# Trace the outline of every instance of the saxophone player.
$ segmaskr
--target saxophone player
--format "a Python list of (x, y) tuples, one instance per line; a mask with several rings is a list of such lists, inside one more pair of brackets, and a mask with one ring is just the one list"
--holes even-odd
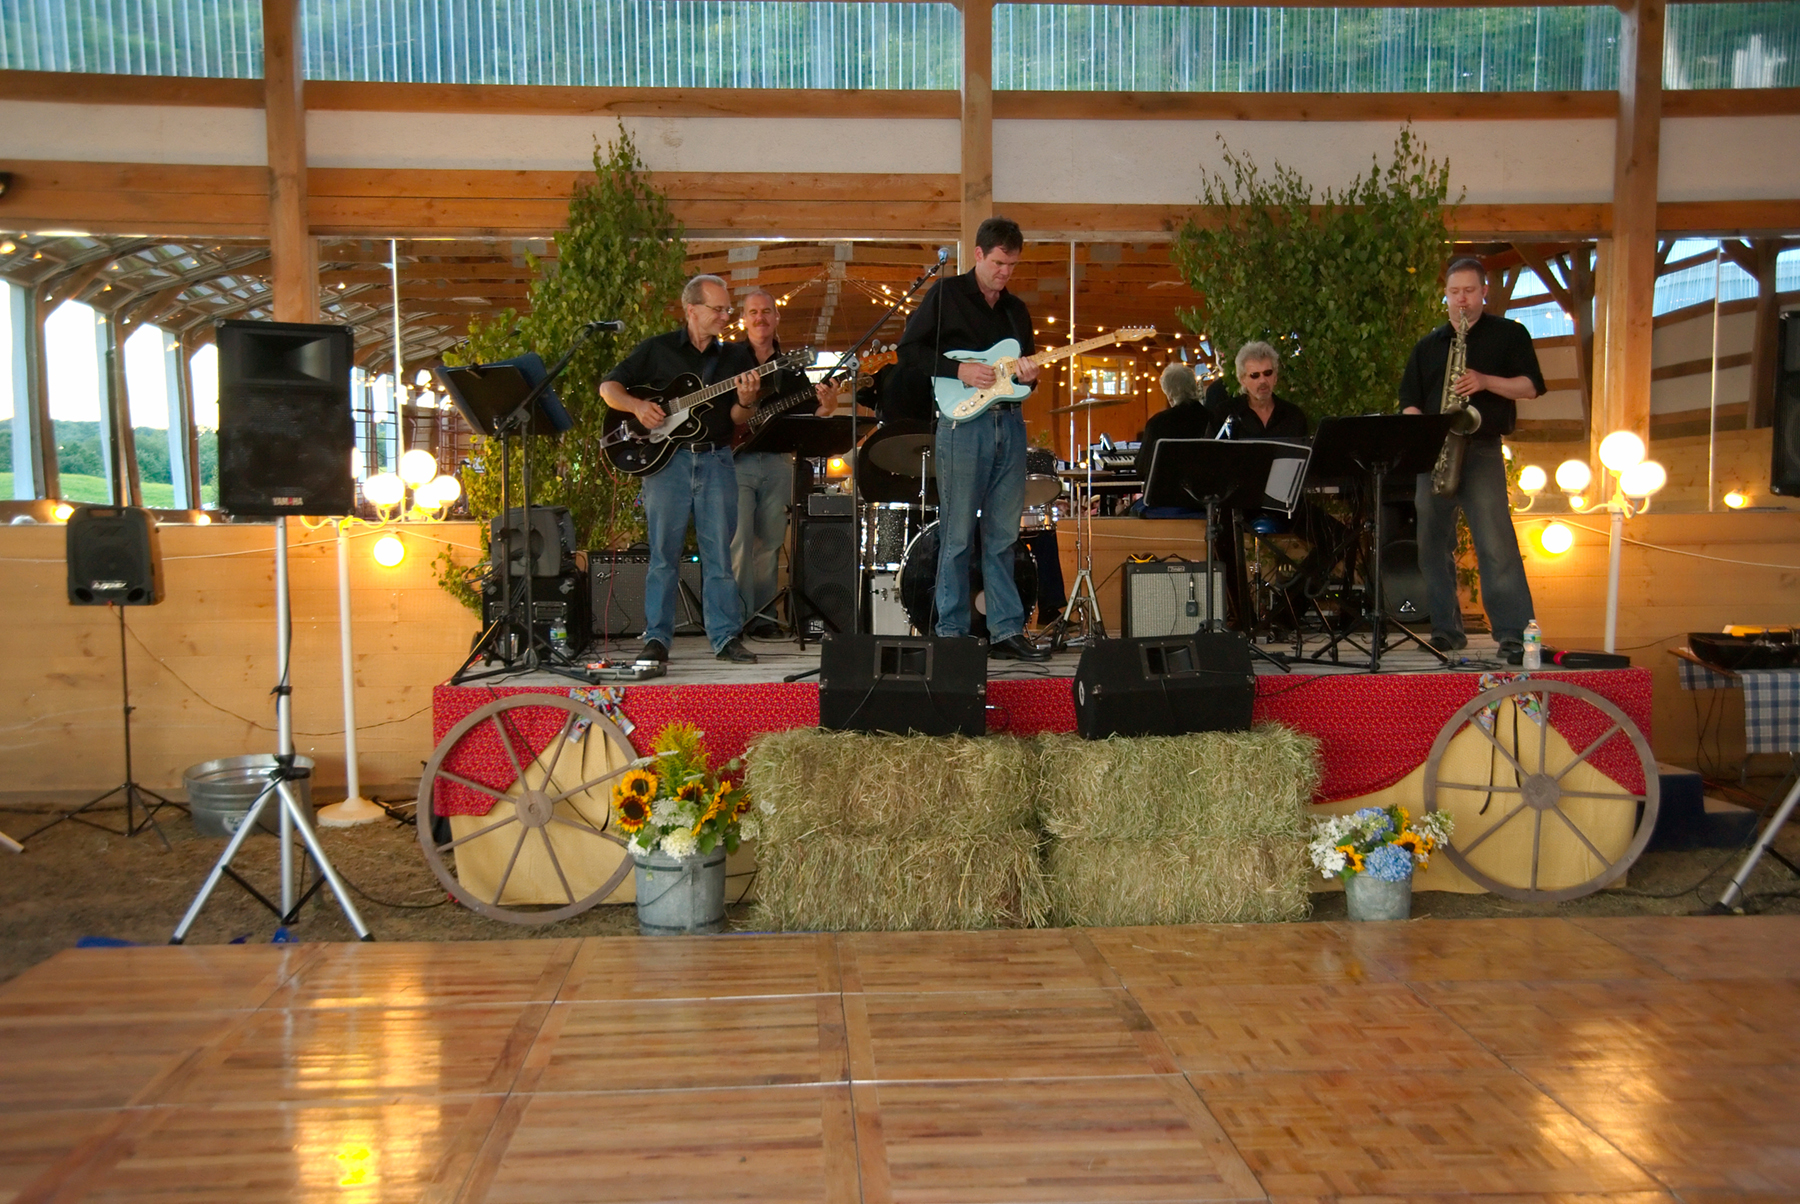
[[(1416, 343), (1399, 384), (1399, 398), (1403, 413), (1437, 413), (1465, 402), (1479, 417), (1479, 424), (1467, 438), (1459, 473), (1420, 474), (1416, 488), (1417, 542), (1432, 624), (1431, 646), (1447, 653), (1467, 646), (1456, 588), (1454, 558), (1457, 510), (1467, 518), (1477, 556), (1481, 598), (1503, 659), (1519, 664), (1525, 624), (1534, 617), (1533, 604), (1512, 522), (1501, 437), (1515, 429), (1516, 402), (1540, 396), (1545, 385), (1528, 330), (1522, 324), (1484, 311), (1488, 285), (1484, 264), (1474, 257), (1453, 259), (1446, 272), (1445, 297), (1450, 320)], [(1446, 381), (1458, 328), (1464, 328), (1462, 347), (1465, 371)]]

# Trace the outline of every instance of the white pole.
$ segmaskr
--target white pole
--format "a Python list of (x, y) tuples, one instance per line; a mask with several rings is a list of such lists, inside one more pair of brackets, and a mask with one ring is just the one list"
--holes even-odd
[(351, 614), (346, 524), (340, 521), (336, 526), (337, 579), (340, 635), (340, 663), (342, 683), (345, 760), (347, 783), (345, 801), (318, 809), (316, 814), (320, 824), (330, 827), (346, 827), (375, 821), (386, 813), (381, 807), (361, 796), (357, 741)]
[(394, 357), (394, 387), (393, 394), (396, 413), (396, 472), (399, 455), (406, 453), (408, 443), (404, 410), (405, 385), (402, 378), (404, 370), (402, 343), (403, 336), (398, 261), (397, 240), (390, 239), (390, 260)]
[(1623, 510), (1614, 504), (1610, 513), (1609, 560), (1607, 603), (1606, 605), (1604, 650), (1608, 653), (1616, 651), (1616, 631), (1620, 581)]
[(1720, 326), (1720, 288), (1723, 253), (1722, 240), (1715, 253), (1715, 295), (1712, 338), (1712, 353), (1710, 378), (1707, 507), (1709, 513), (1715, 509), (1716, 480), (1715, 471), (1716, 441), (1716, 417)]

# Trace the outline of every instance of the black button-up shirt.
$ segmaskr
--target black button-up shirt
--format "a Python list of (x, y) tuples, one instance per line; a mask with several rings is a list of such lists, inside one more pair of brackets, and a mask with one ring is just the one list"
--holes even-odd
[[(635, 392), (640, 389), (660, 390), (685, 373), (696, 375), (707, 386), (757, 367), (754, 356), (747, 343), (727, 343), (715, 337), (704, 351), (694, 346), (684, 325), (676, 330), (645, 339), (605, 377)], [(706, 432), (698, 438), (704, 442), (729, 443), (734, 428), (729, 413), (738, 396), (734, 390), (715, 397), (703, 417)]]
[(959, 362), (941, 354), (950, 350), (985, 351), (1007, 337), (1017, 340), (1023, 357), (1036, 352), (1031, 317), (1024, 303), (1005, 289), (993, 305), (988, 305), (972, 270), (944, 280), (932, 289), (907, 322), (898, 347), (899, 364), (929, 376), (956, 377)]
[[(1545, 384), (1528, 329), (1519, 322), (1484, 312), (1466, 332), (1467, 368), (1502, 378), (1527, 377), (1541, 396), (1545, 391)], [(1411, 353), (1398, 390), (1401, 408), (1415, 407), (1425, 414), (1440, 413), (1445, 371), (1454, 333), (1448, 321), (1421, 339)], [(1481, 425), (1472, 438), (1490, 441), (1512, 432), (1516, 424), (1516, 401), (1482, 389), (1468, 399), (1481, 416)]]

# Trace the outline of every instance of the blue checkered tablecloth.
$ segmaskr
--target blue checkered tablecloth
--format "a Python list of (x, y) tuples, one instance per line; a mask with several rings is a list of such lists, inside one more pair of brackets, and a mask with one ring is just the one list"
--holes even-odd
[(1677, 658), (1677, 664), (1681, 689), (1687, 690), (1710, 689), (1732, 689), (1741, 688), (1741, 684), (1734, 675), (1717, 671), (1706, 666), (1683, 658)]
[(1780, 753), (1800, 751), (1800, 670), (1739, 671), (1738, 676), (1745, 693), (1746, 752), (1751, 753)]

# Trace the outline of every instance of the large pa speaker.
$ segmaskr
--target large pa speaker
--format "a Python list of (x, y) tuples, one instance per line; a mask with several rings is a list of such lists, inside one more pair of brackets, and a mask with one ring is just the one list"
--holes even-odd
[[(538, 577), (555, 576), (563, 571), (575, 552), (575, 529), (570, 509), (563, 507), (533, 507), (531, 513), (531, 532), (524, 532), (524, 509), (515, 507), (508, 510), (504, 523), (498, 514), (490, 519), (490, 562), (498, 572), (504, 560), (508, 572), (514, 576), (524, 575), (528, 565), (531, 575)], [(510, 531), (511, 559), (507, 559), (502, 537)]]
[(854, 519), (850, 516), (808, 516), (796, 510), (795, 521), (800, 522), (799, 555), (792, 569), (793, 586), (796, 593), (795, 614), (803, 615), (810, 634), (834, 631), (848, 634), (854, 629), (857, 608), (856, 587), (857, 552)]
[(1388, 619), (1410, 626), (1428, 625), (1431, 621), (1424, 576), (1419, 561), (1419, 551), (1416, 539), (1390, 540), (1382, 550), (1381, 580), (1383, 608)]
[(1770, 478), (1772, 492), (1786, 496), (1800, 496), (1800, 314), (1789, 313), (1782, 316), (1779, 326), (1780, 352), (1777, 363), (1772, 455)]
[(647, 553), (590, 551), (588, 556), (592, 631), (595, 636), (607, 639), (641, 635), (645, 628), (645, 580), (649, 562)]
[(1195, 732), (1248, 730), (1251, 722), (1255, 689), (1249, 644), (1237, 633), (1217, 632), (1182, 636), (1101, 641), (1082, 652), (1073, 686), (1078, 733), (1089, 740), (1112, 736), (1176, 735)]
[(985, 705), (987, 662), (987, 641), (972, 637), (949, 638), (827, 634), (821, 640), (820, 683), (820, 727), (837, 730), (981, 736), (986, 732)]
[(218, 360), (218, 476), (221, 509), (245, 516), (346, 515), (355, 513), (355, 486), (352, 469), (355, 440), (349, 388), (354, 336), (350, 326), (221, 320), (216, 325)]
[[(1164, 560), (1141, 563), (1128, 562), (1123, 565), (1122, 634), (1127, 638), (1181, 635), (1199, 631), (1207, 620), (1207, 577), (1205, 561)], [(1212, 579), (1213, 615), (1221, 623), (1226, 619), (1224, 565), (1217, 565)]]
[(77, 507), (70, 515), (66, 528), (67, 591), (70, 603), (77, 605), (155, 605), (163, 600), (164, 590), (158, 533), (154, 517), (144, 508)]

